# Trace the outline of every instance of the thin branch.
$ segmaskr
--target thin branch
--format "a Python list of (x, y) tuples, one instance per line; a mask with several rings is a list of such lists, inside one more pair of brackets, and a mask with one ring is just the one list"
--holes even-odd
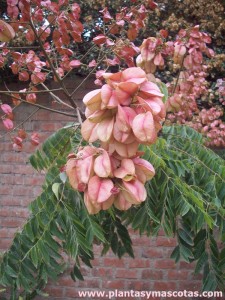
[(39, 108), (36, 109), (25, 119), (15, 127), (11, 130), (10, 131), (5, 133), (6, 134), (1, 135), (0, 138), (4, 138), (6, 136), (10, 134), (18, 128), (20, 127), (26, 122), (35, 114), (41, 109)]
[(13, 94), (29, 94), (36, 93), (34, 94), (39, 93), (47, 93), (51, 92), (58, 91), (62, 90), (62, 88), (57, 88), (59, 89), (45, 90), (29, 91), (24, 92), (18, 91), (9, 91), (11, 90), (5, 91), (0, 91), (0, 95), (1, 93), (5, 94), (8, 94), (9, 92)]
[[(40, 84), (47, 90), (44, 92), (49, 92), (49, 93), (56, 102), (57, 100), (57, 102), (70, 108), (73, 109), (73, 107), (62, 100), (51, 91), (55, 91), (53, 90), (49, 90), (47, 86), (43, 83)], [(61, 88), (58, 90), (62, 90)], [(56, 88), (55, 90), (57, 90)]]
[(176, 82), (173, 89), (172, 94), (173, 96), (174, 94), (176, 89), (180, 78), (180, 74), (182, 70), (183, 66), (184, 58), (183, 56), (181, 64), (178, 74), (178, 75), (176, 79)]
[(42, 35), (46, 30), (46, 29), (50, 27), (56, 19), (58, 17), (56, 17), (52, 19), (50, 23), (49, 21), (49, 23), (40, 34), (39, 37), (43, 36)]
[(79, 108), (77, 107), (76, 109), (78, 120), (80, 124), (81, 126), (83, 122), (82, 123), (82, 119)]
[[(18, 97), (14, 96), (13, 97), (13, 98), (22, 102), (23, 103), (25, 103), (33, 106), (38, 107), (41, 109), (47, 110), (52, 112), (55, 113), (56, 113), (72, 117), (76, 117), (76, 114), (72, 114), (61, 111), (55, 109), (49, 108), (45, 106), (35, 103), (32, 103)], [(9, 93), (7, 94), (6, 92), (6, 96), (7, 95), (11, 97), (13, 96)]]
[(17, 21), (10, 20), (6, 22), (9, 23), (15, 23), (20, 24), (18, 25), (24, 24), (28, 25), (30, 23), (28, 22), (22, 22), (17, 20)]
[(24, 46), (18, 47), (14, 46), (16, 47), (10, 46), (12, 47), (7, 47), (7, 49), (13, 50), (20, 49), (18, 50), (23, 49), (38, 49), (41, 47), (37, 46), (33, 46), (29, 45), (31, 46)]

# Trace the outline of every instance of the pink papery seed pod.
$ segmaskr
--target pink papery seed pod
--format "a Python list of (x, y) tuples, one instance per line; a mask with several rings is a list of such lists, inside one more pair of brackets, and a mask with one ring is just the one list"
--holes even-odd
[(114, 118), (108, 118), (103, 120), (98, 124), (97, 131), (97, 135), (99, 140), (103, 142), (109, 142), (112, 136), (114, 123)]
[(123, 71), (122, 72), (121, 81), (124, 82), (132, 82), (138, 85), (139, 85), (146, 81), (147, 80), (146, 75), (146, 74), (141, 68), (137, 67), (131, 67), (129, 68), (128, 68)]
[(113, 174), (114, 174), (115, 177), (123, 180), (124, 181), (130, 181), (136, 178), (135, 171), (135, 167), (134, 162), (130, 159), (124, 158), (126, 159), (122, 159), (120, 167), (115, 170)]
[(166, 103), (166, 109), (168, 112), (172, 112), (176, 111), (175, 112), (179, 110), (179, 109), (182, 104), (182, 100), (181, 95), (177, 94), (175, 94), (169, 98)]
[(133, 120), (136, 116), (137, 115), (133, 109), (129, 107), (123, 107), (119, 105), (118, 106), (118, 110), (116, 116), (116, 125), (119, 130), (123, 132), (128, 133), (131, 131), (131, 128)]
[(150, 38), (145, 39), (140, 47), (141, 51), (141, 54), (143, 61), (150, 61), (154, 58), (155, 54), (155, 52), (157, 45), (157, 39), (153, 37), (148, 37)]
[(136, 58), (136, 62), (137, 66), (142, 68), (146, 73), (147, 74), (153, 74), (156, 70), (157, 67), (156, 66), (151, 59), (151, 61), (146, 61), (142, 59), (141, 54)]
[(147, 160), (137, 157), (133, 159), (133, 162), (135, 166), (135, 173), (137, 177), (138, 180), (144, 184), (147, 181), (152, 179), (155, 175), (155, 170), (151, 163), (150, 164)]
[(94, 164), (94, 171), (96, 175), (102, 178), (106, 178), (111, 176), (112, 175), (112, 171), (110, 157), (108, 153), (103, 149), (99, 148), (98, 150), (99, 154), (95, 159)]
[(88, 146), (87, 146), (80, 150), (79, 150), (75, 158), (71, 156), (71, 158), (67, 161), (66, 168), (66, 172), (69, 179), (69, 181), (72, 187), (76, 190), (83, 191), (85, 190), (90, 178), (93, 176), (94, 172), (94, 157), (96, 154), (96, 148)]
[(132, 100), (132, 98), (138, 90), (139, 86), (139, 85), (133, 82), (122, 82), (118, 84), (116, 88), (115, 93), (116, 98), (121, 105), (130, 105)]
[(139, 142), (147, 144), (151, 144), (155, 142), (157, 138), (156, 130), (155, 129), (154, 120), (151, 112), (148, 111), (148, 112), (140, 114), (135, 117), (133, 121), (132, 127), (134, 135), (135, 135)]
[(101, 203), (97, 203), (93, 204), (89, 198), (88, 193), (89, 192), (85, 192), (84, 195), (84, 202), (87, 209), (90, 215), (91, 214), (96, 214), (101, 210), (106, 210), (110, 208), (113, 204), (114, 200), (114, 196), (112, 196), (107, 200)]
[(156, 115), (160, 113), (161, 111), (161, 105), (156, 101), (149, 99), (151, 100), (144, 99), (141, 97), (137, 96), (136, 98), (138, 102), (139, 107), (141, 107), (143, 112), (148, 111), (149, 111), (154, 115)]
[(115, 140), (121, 143), (126, 144), (130, 144), (136, 141), (136, 138), (133, 133), (131, 129), (128, 133), (127, 133), (119, 130), (116, 122), (114, 125), (113, 132), (113, 136)]
[(106, 84), (102, 86), (101, 91), (101, 97), (102, 101), (101, 105), (101, 109), (106, 109), (104, 108), (110, 109), (117, 108), (117, 107), (119, 103), (118, 98), (116, 96), (116, 92), (110, 85)]
[(97, 177), (99, 176), (94, 176), (89, 180), (88, 187), (88, 196), (91, 202), (94, 204), (98, 203), (99, 204), (104, 202), (108, 200), (112, 195), (111, 190), (113, 189), (114, 185), (112, 181), (113, 180)]
[(113, 194), (110, 198), (105, 201), (101, 203), (100, 204), (101, 210), (108, 210), (113, 204), (115, 200), (115, 198)]
[(121, 189), (124, 197), (126, 200), (132, 204), (137, 205), (141, 203), (146, 200), (147, 196), (147, 193), (143, 183), (141, 182), (137, 179), (127, 182), (123, 180)]
[(119, 142), (115, 140), (111, 140), (109, 145), (108, 148), (110, 153), (113, 153), (114, 151), (120, 156), (123, 158), (130, 158), (135, 156), (137, 152), (139, 144), (136, 140), (133, 142), (129, 144), (124, 144)]
[(114, 205), (117, 209), (122, 210), (124, 211), (129, 209), (132, 205), (131, 203), (126, 200), (122, 192), (120, 192), (116, 197), (115, 202), (114, 200)]
[(144, 62), (142, 58), (142, 56), (143, 55), (139, 54), (136, 59), (136, 63), (137, 67), (139, 67), (143, 69), (144, 71)]
[(186, 53), (186, 47), (184, 45), (177, 43), (175, 43), (174, 46), (174, 54), (173, 59), (175, 64), (177, 64), (181, 65), (183, 61), (183, 59)]
[(154, 61), (154, 65), (159, 66), (164, 66), (164, 60), (161, 53), (159, 53), (155, 55), (154, 59), (153, 63)]
[(83, 99), (83, 103), (84, 103), (86, 107), (88, 107), (89, 110), (94, 112), (101, 109), (101, 101), (102, 103), (101, 96), (101, 89), (96, 89), (98, 90), (94, 90), (85, 95)]
[(187, 55), (184, 59), (183, 64), (184, 66), (187, 70), (194, 69), (193, 66), (194, 68), (194, 63), (192, 55)]
[[(86, 146), (83, 151), (78, 152), (77, 156), (77, 160), (76, 169), (79, 179), (79, 182), (86, 184), (88, 183), (92, 175), (93, 177), (94, 165), (94, 155), (96, 155), (96, 149), (89, 146)], [(79, 156), (81, 154), (82, 152), (82, 155), (80, 159)]]
[[(112, 116), (111, 111), (109, 110), (105, 110), (106, 109), (102, 110), (98, 110), (93, 113), (94, 112), (87, 111), (86, 114), (87, 119), (88, 117), (88, 120), (94, 123), (99, 123), (103, 120)], [(90, 112), (89, 116), (88, 114), (89, 112)], [(87, 118), (87, 114), (88, 116)]]
[(141, 84), (142, 83), (147, 80), (146, 75), (146, 74), (141, 68), (137, 67), (130, 67), (121, 72), (113, 73), (107, 73), (103, 74), (103, 76), (107, 82), (111, 87), (116, 88), (119, 86), (126, 91), (130, 93), (131, 92), (131, 94), (136, 92), (137, 87), (135, 85), (131, 85), (130, 84), (131, 90), (130, 92), (126, 87), (130, 85), (125, 85), (126, 84), (121, 85), (121, 83), (133, 83), (137, 85)]
[(87, 119), (82, 123), (81, 128), (81, 134), (84, 139), (85, 140), (91, 143), (96, 141), (98, 138), (97, 130), (98, 124), (97, 122), (97, 124), (90, 121), (88, 120), (90, 119)]
[(77, 190), (78, 188), (79, 180), (76, 167), (77, 165), (77, 160), (73, 158), (72, 158), (68, 160), (66, 166), (66, 173), (69, 179), (69, 182), (73, 189)]
[(5, 22), (1, 20), (0, 21), (0, 41), (3, 42), (8, 42), (14, 38), (15, 36), (15, 32), (11, 25), (10, 25)]
[(88, 192), (86, 190), (84, 193), (84, 203), (87, 209), (89, 214), (97, 214), (101, 209), (101, 205), (99, 204), (93, 204), (90, 200), (88, 196)]
[(148, 81), (141, 84), (140, 87), (138, 95), (144, 98), (150, 98), (156, 96), (162, 99), (164, 95), (163, 95), (158, 87), (155, 83)]

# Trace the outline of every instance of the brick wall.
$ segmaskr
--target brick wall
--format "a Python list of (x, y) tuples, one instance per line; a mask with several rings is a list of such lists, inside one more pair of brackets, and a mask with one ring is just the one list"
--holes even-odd
[[(162, 233), (156, 238), (141, 237), (136, 234), (132, 233), (135, 255), (135, 259), (127, 257), (119, 260), (111, 253), (103, 257), (100, 256), (101, 249), (97, 245), (95, 248), (96, 257), (93, 263), (93, 269), (89, 269), (84, 268), (83, 273), (85, 278), (84, 282), (73, 282), (68, 273), (66, 273), (56, 282), (49, 284), (45, 291), (49, 294), (49, 299), (61, 299), (65, 300), (78, 299), (77, 291), (89, 289), (96, 290), (111, 290), (115, 289), (126, 290), (198, 290), (200, 286), (201, 280), (200, 276), (193, 276), (193, 265), (182, 262), (176, 265), (169, 258), (175, 244), (175, 239), (167, 239)], [(0, 251), (4, 251), (10, 246), (13, 236), (20, 226), (22, 226), (28, 215), (27, 205), (39, 194), (43, 180), (43, 175), (34, 171), (28, 163), (28, 156), (36, 149), (27, 142), (24, 146), (23, 153), (14, 152), (9, 141), (9, 136), (4, 136), (0, 141)], [(58, 114), (51, 113), (41, 110), (27, 122), (24, 127), (28, 132), (39, 131), (42, 141), (53, 132), (72, 119)], [(28, 105), (24, 105), (15, 110), (15, 118), (18, 124), (20, 122), (33, 111), (33, 107)], [(92, 88), (92, 82), (87, 82), (82, 90), (75, 94), (79, 105), (84, 94)], [(44, 105), (49, 105), (54, 108), (57, 106), (50, 101), (49, 96), (40, 95), (38, 102)], [(78, 77), (72, 80), (68, 80), (67, 85), (72, 88), (82, 80)], [(4, 135), (5, 130), (0, 126), (0, 135)], [(13, 84), (9, 87), (16, 90), (18, 87)], [(41, 296), (36, 299), (46, 299)]]

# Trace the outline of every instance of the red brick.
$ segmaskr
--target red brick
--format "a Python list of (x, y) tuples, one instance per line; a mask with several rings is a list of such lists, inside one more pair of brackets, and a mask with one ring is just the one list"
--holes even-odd
[(201, 283), (200, 281), (196, 281), (192, 280), (190, 283), (190, 281), (186, 281), (185, 279), (185, 281), (179, 280), (178, 284), (179, 288), (179, 290), (183, 290), (187, 289), (185, 290), (196, 291), (201, 290)]
[(142, 273), (142, 279), (151, 280), (159, 280), (163, 278), (163, 271), (159, 270), (161, 271), (156, 270), (146, 269), (147, 270), (143, 270)]
[(34, 197), (30, 196), (33, 198), (37, 197), (42, 191), (42, 187), (38, 186), (34, 186), (33, 188), (32, 186), (33, 196)]
[(150, 247), (154, 245), (155, 243), (154, 244), (154, 239), (152, 238), (147, 238), (143, 236), (144, 237), (136, 236), (138, 235), (133, 235), (132, 238), (133, 245), (141, 246), (145, 246)]
[(12, 216), (17, 217), (28, 217), (28, 213), (27, 209), (23, 209), (19, 208), (16, 209), (4, 207), (5, 208), (1, 208), (0, 212), (0, 216), (3, 217), (14, 217)]
[(12, 193), (12, 188), (8, 185), (2, 185), (0, 191), (0, 195), (11, 195)]
[(27, 187), (26, 185), (26, 187), (22, 185), (17, 185), (19, 186), (14, 186), (13, 193), (16, 197), (17, 195), (20, 196), (20, 195), (23, 196), (23, 195), (28, 196), (28, 195), (32, 196), (33, 192), (32, 188), (31, 186)]
[(168, 281), (169, 280), (188, 280), (188, 279), (190, 272), (191, 271), (179, 270), (169, 270), (167, 274)]
[(21, 174), (32, 175), (36, 173), (37, 175), (37, 172), (33, 169), (31, 165), (19, 164), (20, 165), (16, 165), (16, 168), (15, 166), (13, 172), (16, 174)]
[(165, 234), (163, 230), (164, 229), (160, 229), (158, 233), (158, 236), (165, 236)]
[(194, 267), (194, 265), (193, 264), (182, 261), (181, 261), (179, 265), (180, 267), (180, 269), (186, 269), (184, 270), (188, 269), (192, 270)]
[(173, 260), (169, 260), (164, 259), (160, 260), (156, 260), (155, 263), (155, 268), (160, 269), (171, 269), (175, 268), (175, 262)]
[(129, 278), (127, 279), (133, 278), (137, 278), (138, 274), (137, 275), (137, 270), (128, 270), (122, 269), (124, 270), (117, 269), (116, 274), (117, 275), (114, 277), (118, 278), (122, 278), (124, 279)]
[(33, 120), (44, 121), (48, 120), (51, 114), (51, 113), (48, 112), (50, 111), (39, 110), (38, 113), (35, 114), (33, 118)]
[(110, 258), (106, 257), (108, 258), (104, 258), (104, 266), (110, 266), (116, 268), (114, 267), (118, 267), (120, 268), (125, 266), (124, 262), (121, 258), (121, 260), (116, 258)]
[[(97, 288), (98, 290), (101, 286), (100, 287), (100, 282), (99, 278), (93, 279), (95, 278), (90, 278), (86, 277), (84, 282), (86, 287), (94, 289)], [(80, 286), (80, 283), (79, 284)]]
[(46, 288), (45, 292), (47, 292), (51, 298), (51, 296), (63, 297), (63, 293), (64, 289), (60, 287), (55, 287), (49, 286), (51, 287)]
[(125, 298), (123, 299), (130, 300), (134, 300), (135, 298), (131, 296), (127, 296), (129, 295), (128, 293), (127, 295), (125, 293), (123, 294), (122, 293), (120, 297), (120, 295), (114, 299), (119, 300), (121, 300), (122, 295), (125, 295), (126, 295)]
[(129, 268), (149, 268), (151, 263), (150, 264), (150, 260), (144, 259), (136, 258), (134, 259), (130, 259), (128, 260)]
[(0, 218), (0, 226), (8, 227), (12, 228), (16, 228), (20, 226), (24, 223), (25, 220), (21, 218), (11, 218), (13, 217), (9, 218), (8, 217), (6, 218)]
[(77, 286), (73, 288), (66, 288), (65, 290), (63, 299), (59, 299), (62, 300), (64, 300), (69, 298), (70, 299), (88, 299), (86, 298), (80, 298), (78, 295), (78, 291), (89, 291), (87, 290), (93, 291), (98, 290), (100, 289), (95, 289), (84, 286), (83, 285), (84, 282), (83, 281), (81, 282), (75, 283), (73, 284)]
[(31, 197), (26, 196), (25, 198), (25, 195), (21, 201), (21, 206), (26, 207), (35, 199), (35, 196)]
[(175, 291), (177, 289), (176, 284), (175, 282), (155, 282), (153, 286), (154, 290), (159, 291)]
[(129, 280), (127, 287), (128, 290), (136, 290), (140, 291), (145, 290), (144, 283), (143, 281), (139, 280), (135, 280), (131, 281)]
[(95, 277), (96, 276), (103, 278), (104, 277), (111, 277), (113, 273), (113, 269), (112, 268), (108, 268), (107, 266), (107, 268), (103, 267), (99, 268), (98, 267), (94, 267), (92, 270), (91, 274)]
[[(74, 299), (78, 299), (78, 290), (74, 288), (75, 289), (70, 288), (69, 290), (68, 287), (65, 291), (65, 295), (64, 296), (73, 298)], [(81, 291), (82, 291), (82, 289), (78, 289)]]
[(12, 239), (15, 233), (15, 229), (7, 228), (0, 228), (0, 236), (1, 240), (3, 238), (10, 238)]
[(44, 176), (40, 175), (35, 175), (34, 177), (30, 177), (26, 176), (24, 178), (24, 184), (27, 185), (42, 185), (44, 180)]
[(1, 174), (1, 184), (13, 185), (14, 183), (14, 175), (5, 174)]
[(125, 280), (116, 280), (115, 279), (108, 281), (104, 282), (104, 288), (113, 289), (125, 289)]
[(143, 289), (141, 290), (152, 290), (153, 282), (155, 281), (151, 281), (150, 280), (146, 281), (143, 281)]
[[(97, 267), (101, 266), (101, 259), (97, 258), (97, 255), (93, 261), (91, 261), (92, 266), (94, 267), (99, 266)], [(95, 251), (94, 253), (96, 253)]]
[(15, 206), (15, 207), (20, 205), (21, 203), (21, 199), (18, 197), (19, 198), (11, 196), (7, 194), (5, 195), (1, 195), (1, 205), (4, 206), (4, 205), (11, 206)]
[(159, 236), (156, 241), (156, 245), (158, 246), (169, 247), (173, 247), (177, 245), (177, 242), (175, 238), (171, 238), (163, 237)]
[(16, 185), (23, 185), (24, 183), (24, 175), (15, 174), (13, 177), (13, 183)]
[(19, 151), (19, 153), (15, 152), (13, 153), (9, 152), (5, 152), (7, 153), (4, 153), (3, 157), (3, 161), (13, 163), (21, 163), (25, 162), (24, 157)]
[[(76, 116), (72, 117), (68, 116), (64, 116), (60, 114), (54, 113), (56, 114), (52, 114), (49, 116), (50, 120), (55, 121), (59, 121), (62, 126), (69, 122), (73, 122), (76, 121)], [(65, 111), (66, 113), (73, 114), (72, 110), (67, 110), (69, 111)], [(65, 120), (62, 119), (65, 118)]]
[(12, 240), (10, 239), (1, 239), (0, 242), (0, 250), (7, 250), (10, 246), (12, 242)]
[(8, 151), (6, 152), (12, 151), (12, 145), (9, 141), (3, 142), (1, 138), (0, 149), (0, 151), (3, 152), (4, 151)]
[(142, 254), (142, 257), (149, 258), (162, 258), (163, 256), (163, 250), (161, 246), (161, 248), (159, 247), (157, 248), (149, 248), (148, 250), (144, 250)]
[(74, 283), (74, 282), (70, 276), (63, 275), (65, 276), (61, 277), (60, 277), (57, 283), (58, 285), (64, 287), (62, 286), (66, 286), (71, 287)]
[(9, 174), (13, 172), (14, 174), (14, 169), (12, 165), (6, 164), (1, 164), (1, 173), (4, 174)]
[(42, 122), (39, 124), (35, 123), (34, 126), (34, 130), (41, 131), (54, 132), (61, 128), (62, 127), (59, 122), (54, 123)]
[(133, 247), (134, 257), (141, 257), (142, 250), (141, 245), (136, 246), (138, 245), (134, 246)]

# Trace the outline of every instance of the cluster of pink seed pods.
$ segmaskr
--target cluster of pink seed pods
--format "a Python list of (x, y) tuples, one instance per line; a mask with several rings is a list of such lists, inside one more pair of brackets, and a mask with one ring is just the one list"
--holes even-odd
[[(84, 202), (90, 214), (98, 213), (101, 209), (105, 210), (109, 208), (114, 204), (117, 209), (125, 210), (134, 205), (139, 204), (145, 200), (147, 196), (146, 190), (144, 186), (147, 180), (151, 179), (155, 173), (153, 166), (147, 161), (139, 157), (142, 153), (137, 150), (140, 144), (150, 145), (156, 141), (158, 132), (161, 128), (166, 114), (165, 106), (162, 100), (163, 95), (156, 84), (148, 81), (146, 74), (141, 68), (133, 67), (117, 73), (108, 73), (102, 74), (107, 83), (100, 89), (92, 91), (85, 96), (83, 101), (86, 106), (85, 115), (87, 119), (84, 122), (81, 127), (82, 136), (90, 145), (79, 149), (78, 153), (70, 155), (67, 163), (66, 170), (71, 185), (74, 189), (84, 193)], [(91, 143), (96, 141), (100, 141), (100, 148), (94, 147)]]

